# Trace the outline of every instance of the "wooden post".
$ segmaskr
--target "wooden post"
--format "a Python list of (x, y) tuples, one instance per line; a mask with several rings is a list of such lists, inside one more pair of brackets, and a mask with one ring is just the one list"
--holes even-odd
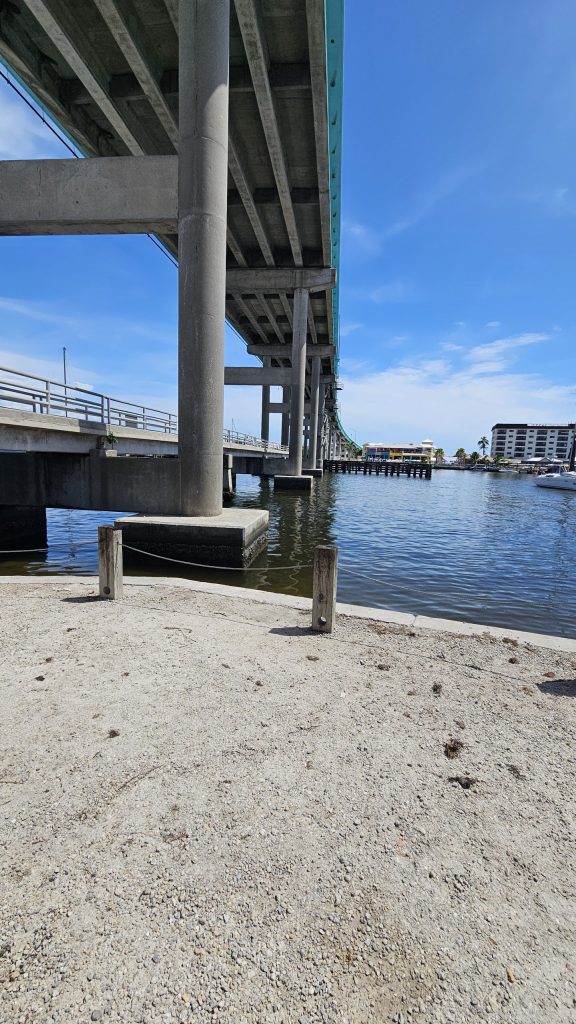
[(111, 526), (99, 526), (98, 531), (99, 580), (99, 592), (100, 598), (111, 600), (121, 599), (123, 595), (123, 566), (122, 543), (122, 531)]
[(313, 585), (312, 629), (317, 631), (331, 633), (335, 624), (336, 608), (338, 546), (317, 546), (314, 550)]

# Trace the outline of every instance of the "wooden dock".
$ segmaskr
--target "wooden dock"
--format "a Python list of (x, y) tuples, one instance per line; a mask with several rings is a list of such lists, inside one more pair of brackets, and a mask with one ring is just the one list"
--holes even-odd
[(363, 460), (325, 459), (323, 463), (324, 472), (352, 474), (395, 476), (405, 476), (409, 478), (415, 478), (431, 480), (432, 476), (432, 465), (428, 462), (423, 463), (395, 460), (389, 461)]

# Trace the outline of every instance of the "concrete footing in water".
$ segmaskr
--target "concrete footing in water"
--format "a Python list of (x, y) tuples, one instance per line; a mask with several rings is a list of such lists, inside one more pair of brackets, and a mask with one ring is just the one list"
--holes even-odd
[[(212, 566), (247, 567), (266, 548), (268, 541), (268, 526), (269, 512), (264, 510), (229, 508), (216, 517), (186, 517), (136, 516), (117, 519), (115, 525), (122, 530), (125, 562), (144, 561), (148, 564), (162, 564), (155, 559), (148, 557), (146, 553)], [(143, 555), (130, 551), (129, 547), (137, 548)]]
[(308, 476), (314, 479), (318, 479), (322, 478), (323, 474), (323, 470), (320, 468), (303, 469), (302, 474)]
[(312, 477), (309, 475), (302, 475), (293, 476), (285, 475), (276, 475), (274, 478), (274, 485), (275, 489), (284, 490), (288, 490), (311, 491), (312, 487)]
[(34, 506), (0, 506), (0, 550), (7, 550), (43, 548), (47, 546), (47, 532), (46, 509)]

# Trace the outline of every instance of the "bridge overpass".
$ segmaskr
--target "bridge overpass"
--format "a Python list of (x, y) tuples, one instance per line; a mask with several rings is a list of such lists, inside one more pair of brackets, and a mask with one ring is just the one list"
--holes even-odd
[[(262, 440), (268, 440), (271, 412), (282, 415), (282, 442), (288, 448), (287, 471), (276, 479), (277, 486), (311, 487), (302, 467), (316, 472), (322, 455), (350, 442), (340, 424), (337, 407), (338, 332), (343, 0), (139, 0), (22, 0), (0, 6), (0, 57), (74, 143), (85, 159), (0, 162), (0, 234), (155, 233), (179, 262), (178, 399), (178, 507), (173, 514), (217, 519), (222, 513), (223, 382), (254, 384), (262, 394)], [(224, 322), (228, 318), (261, 364), (247, 377), (244, 368), (224, 368)], [(282, 403), (270, 403), (270, 386), (283, 387)]]

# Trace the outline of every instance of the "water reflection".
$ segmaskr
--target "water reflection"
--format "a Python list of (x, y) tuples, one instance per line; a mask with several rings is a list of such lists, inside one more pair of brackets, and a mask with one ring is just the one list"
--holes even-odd
[[(268, 508), (270, 513), (269, 547), (248, 572), (203, 571), (150, 559), (129, 571), (150, 576), (174, 575), (307, 596), (311, 594), (313, 548), (322, 542), (339, 544), (341, 571), (339, 578), (338, 600), (512, 627), (576, 636), (576, 595), (573, 583), (576, 566), (575, 521), (576, 495), (536, 488), (533, 481), (508, 475), (438, 472), (431, 482), (401, 478), (326, 474), (309, 495), (275, 490), (270, 480), (238, 476), (239, 491), (232, 503), (238, 507)], [(96, 526), (113, 522), (118, 513), (53, 511), (49, 512), (49, 554), (0, 561), (0, 574), (91, 574), (97, 571)], [(307, 567), (272, 571), (285, 565)]]

